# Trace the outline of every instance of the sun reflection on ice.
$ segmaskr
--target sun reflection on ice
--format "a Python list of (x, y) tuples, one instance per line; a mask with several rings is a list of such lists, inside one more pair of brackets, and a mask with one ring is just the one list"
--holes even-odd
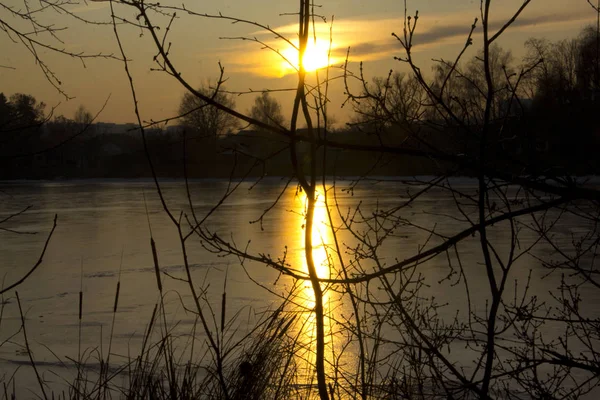
[[(336, 325), (344, 319), (343, 314), (351, 315), (352, 310), (343, 310), (349, 306), (344, 306), (341, 295), (329, 285), (322, 283), (324, 312), (324, 323), (326, 339), (325, 347), (326, 361), (326, 373), (332, 377), (335, 373), (336, 363), (340, 363), (346, 366), (356, 363), (356, 358), (351, 347), (347, 346), (346, 337), (337, 337), (335, 332), (340, 330)], [(300, 371), (300, 384), (315, 384), (315, 370), (316, 319), (314, 314), (315, 296), (310, 280), (306, 280), (295, 298), (301, 317), (297, 336), (299, 345), (296, 352), (296, 357)], [(317, 192), (311, 236), (313, 243), (312, 255), (318, 277), (324, 279), (337, 276), (336, 268), (339, 268), (338, 256), (335, 250), (335, 241), (329, 220), (323, 187), (319, 188)], [(294, 202), (297, 219), (296, 223), (304, 228), (297, 230), (296, 242), (298, 251), (296, 259), (298, 269), (308, 275), (308, 269), (305, 256), (305, 235), (307, 204), (306, 194), (298, 191)], [(340, 352), (344, 352), (344, 356), (340, 357)]]
[[(311, 235), (313, 247), (312, 250), (312, 255), (318, 278), (325, 279), (331, 278), (333, 269), (335, 268), (334, 257), (338, 257), (332, 247), (334, 242), (332, 231), (329, 222), (329, 218), (325, 202), (325, 196), (321, 187), (316, 194), (316, 202), (314, 210), (313, 227)], [(307, 201), (306, 194), (303, 192), (297, 195), (296, 203), (302, 212), (297, 213), (301, 219), (299, 222), (304, 229), (298, 230), (297, 241), (299, 252), (297, 259), (300, 266), (300, 270), (308, 276), (308, 268), (305, 255), (305, 221), (307, 209)], [(303, 294), (306, 299), (305, 304), (308, 309), (314, 308), (314, 293), (312, 289), (311, 283), (307, 280), (304, 286)], [(329, 293), (325, 285), (322, 284), (324, 299), (324, 303), (327, 302)]]

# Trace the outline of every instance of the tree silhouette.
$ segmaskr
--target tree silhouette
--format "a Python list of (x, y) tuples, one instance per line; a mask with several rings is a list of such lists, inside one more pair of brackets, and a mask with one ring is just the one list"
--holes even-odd
[[(218, 108), (203, 99), (186, 91), (182, 98), (179, 107), (179, 112), (183, 125), (187, 128), (203, 137), (210, 137), (215, 138), (233, 132), (239, 125), (237, 118)], [(213, 101), (223, 105), (231, 109), (235, 109), (235, 102), (232, 96), (223, 92), (223, 88), (219, 85), (213, 90), (208, 83), (197, 88), (197, 92), (209, 98)]]
[(21, 93), (12, 94), (7, 102), (5, 95), (0, 94), (0, 142), (1, 146), (0, 155), (6, 158), (16, 154), (24, 154), (38, 149), (40, 144), (38, 140), (41, 130), (41, 126), (45, 122), (46, 118), (44, 114), (45, 104), (36, 100), (33, 96)]
[(93, 120), (94, 119), (93, 115), (89, 112), (85, 106), (81, 105), (80, 105), (75, 112), (73, 120), (74, 122), (83, 126), (90, 124)]
[(284, 118), (281, 110), (281, 106), (277, 100), (271, 97), (271, 96), (268, 92), (264, 92), (256, 97), (253, 105), (249, 113), (250, 117), (265, 124), (274, 126), (275, 127), (281, 127), (284, 123)]
[(355, 115), (351, 124), (369, 130), (380, 130), (394, 126), (410, 124), (423, 119), (425, 109), (423, 105), (426, 95), (420, 84), (415, 78), (404, 73), (394, 72), (386, 78), (377, 77), (373, 79), (372, 84), (364, 85), (362, 94), (353, 102)]

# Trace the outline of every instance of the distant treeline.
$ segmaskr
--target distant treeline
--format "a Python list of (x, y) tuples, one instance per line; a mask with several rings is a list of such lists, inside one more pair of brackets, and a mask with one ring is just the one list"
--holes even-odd
[[(233, 134), (236, 122), (209, 107), (201, 107), (185, 95), (179, 108), (186, 115), (181, 126), (164, 129), (146, 129), (147, 148), (134, 124), (127, 130), (106, 129), (107, 124), (94, 124), (92, 116), (81, 107), (73, 120), (61, 116), (51, 118), (44, 114), (45, 105), (28, 94), (14, 94), (9, 99), (0, 92), (0, 179), (33, 179), (122, 177), (127, 178), (152, 176), (146, 151), (158, 176), (170, 177), (230, 177), (292, 174), (288, 136), (251, 128)], [(532, 38), (526, 43), (527, 55), (517, 67), (510, 52), (496, 46), (491, 47), (490, 58), (494, 95), (491, 107), (491, 125), (486, 125), (485, 162), (489, 168), (520, 175), (600, 174), (600, 120), (600, 40), (595, 29), (585, 28), (577, 39), (554, 42)], [(435, 174), (450, 170), (457, 174), (470, 175), (470, 167), (481, 158), (481, 137), (486, 84), (481, 57), (476, 56), (463, 65), (441, 62), (435, 70), (428, 93), (414, 76), (398, 73), (363, 84), (362, 93), (353, 99), (354, 117), (344, 128), (325, 132), (318, 130), (315, 137), (320, 146), (319, 170), (329, 175), (412, 175)], [(251, 113), (252, 117), (268, 124), (285, 125), (278, 103), (266, 93), (258, 97)], [(306, 168), (304, 154), (309, 148), (304, 129), (297, 132), (298, 168)], [(235, 104), (224, 95), (223, 99), (233, 108)], [(334, 142), (335, 146), (322, 146), (327, 141)], [(432, 92), (438, 101), (431, 101)]]
[[(51, 131), (37, 128), (28, 134), (19, 147), (7, 152), (8, 147), (3, 147), (0, 163), (0, 179), (114, 178), (150, 177), (151, 173), (140, 133), (93, 134), (93, 125), (77, 137), (79, 127), (73, 126), (67, 132), (51, 124)], [(463, 129), (447, 127), (442, 131), (430, 129), (427, 124), (413, 125), (409, 127), (396, 126), (374, 133), (352, 129), (338, 130), (327, 134), (327, 140), (334, 142), (336, 147), (320, 148), (319, 170), (329, 175), (347, 176), (368, 175), (428, 175), (446, 171), (454, 165), (449, 159), (436, 158), (435, 154), (454, 155), (476, 160), (479, 152), (478, 141)], [(566, 108), (572, 119), (559, 115), (551, 121), (546, 114), (514, 117), (504, 123), (501, 130), (492, 130), (487, 155), (489, 166), (516, 174), (597, 174), (600, 169), (600, 159), (596, 155), (600, 145), (600, 134), (597, 123), (591, 124), (592, 109), (599, 104), (594, 102), (583, 108), (573, 105)], [(155, 131), (147, 135), (148, 154), (159, 177), (219, 178), (268, 175), (285, 176), (293, 174), (288, 139), (281, 135), (254, 130), (250, 130), (216, 138), (193, 134), (171, 134)], [(433, 157), (401, 154), (394, 152), (366, 152), (352, 148), (381, 147), (385, 149), (403, 149), (410, 154), (415, 150), (424, 154), (431, 153)], [(308, 142), (299, 142), (297, 146), (298, 162), (305, 169), (303, 154), (308, 153)], [(471, 175), (468, 165), (455, 167), (455, 174)], [(29, 148), (23, 143), (32, 143)]]

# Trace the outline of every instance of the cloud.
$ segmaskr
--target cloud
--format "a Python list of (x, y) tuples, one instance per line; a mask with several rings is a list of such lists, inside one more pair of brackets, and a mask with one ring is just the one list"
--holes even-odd
[[(376, 61), (405, 55), (401, 45), (391, 34), (395, 32), (401, 35), (403, 30), (403, 18), (372, 18), (337, 21), (333, 23), (315, 23), (316, 35), (322, 38), (328, 38), (333, 25), (332, 46), (332, 55), (337, 61), (345, 59), (350, 47), (349, 61)], [(413, 41), (413, 52), (425, 51), (437, 46), (462, 45), (466, 40), (475, 16), (463, 13), (436, 15), (430, 14), (420, 17)], [(587, 9), (565, 10), (549, 9), (542, 12), (534, 10), (528, 13), (523, 13), (512, 25), (510, 31), (532, 31), (550, 28), (559, 25), (580, 26), (581, 22), (592, 21), (593, 17)], [(236, 56), (236, 68), (244, 70), (245, 59), (253, 61), (247, 65), (246, 70), (250, 73), (273, 76), (273, 70), (269, 71), (269, 66), (258, 63), (256, 54), (248, 54), (241, 58)], [(261, 30), (250, 33), (276, 49), (288, 46), (280, 39), (274, 39), (271, 32)], [(273, 28), (273, 30), (287, 37), (296, 39), (297, 25), (289, 24)], [(511, 16), (500, 15), (490, 22), (491, 33), (497, 32)], [(481, 34), (481, 23), (478, 21), (475, 33), (476, 38)], [(274, 59), (266, 56), (265, 63), (272, 63)]]
[[(450, 43), (461, 44), (465, 42), (471, 29), (471, 23), (466, 22), (464, 16), (453, 15), (440, 18), (428, 18), (435, 23), (425, 22), (418, 26), (413, 39), (413, 51), (418, 51), (441, 45), (445, 45)], [(587, 12), (578, 12), (542, 14), (519, 17), (511, 26), (511, 32), (536, 29), (557, 24), (566, 24), (587, 21), (592, 21), (593, 17)], [(365, 60), (373, 60), (392, 57), (395, 53), (403, 51), (398, 40), (389, 36), (395, 30), (390, 30), (388, 36), (367, 42), (363, 41), (358, 41), (351, 45), (351, 52), (352, 58), (359, 58)], [(352, 25), (388, 26), (388, 19), (379, 21), (354, 21)], [(497, 32), (508, 19), (491, 21), (490, 28), (492, 33)], [(480, 34), (482, 29), (480, 21), (478, 22), (474, 35)], [(395, 29), (400, 35), (401, 29)]]

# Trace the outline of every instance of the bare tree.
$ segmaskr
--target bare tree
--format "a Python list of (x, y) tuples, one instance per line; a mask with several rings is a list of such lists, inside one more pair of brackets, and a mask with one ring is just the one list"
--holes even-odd
[(267, 92), (263, 92), (262, 94), (256, 97), (249, 114), (251, 118), (262, 122), (268, 125), (272, 125), (276, 127), (281, 127), (284, 123), (284, 118), (281, 110), (281, 106), (277, 100), (271, 97), (271, 95)]
[(560, 104), (565, 104), (572, 101), (578, 85), (577, 80), (578, 49), (579, 45), (577, 39), (565, 39), (555, 43), (551, 43), (544, 39), (531, 38), (526, 43), (528, 54), (525, 60), (526, 64), (533, 65), (541, 61), (532, 72), (530, 79), (533, 85), (530, 91), (531, 96)]
[(354, 99), (353, 103), (356, 116), (352, 124), (365, 127), (372, 125), (375, 130), (380, 130), (393, 125), (401, 125), (412, 124), (423, 119), (426, 108), (424, 104), (426, 99), (420, 83), (413, 76), (408, 76), (404, 73), (390, 72), (387, 78), (376, 77), (371, 84), (364, 86), (363, 91), (359, 97)]
[(85, 126), (85, 125), (89, 125), (94, 119), (93, 115), (87, 110), (85, 106), (81, 105), (77, 108), (73, 119), (75, 123)]
[[(431, 86), (451, 109), (452, 113), (468, 123), (481, 123), (484, 118), (484, 113), (487, 94), (484, 89), (486, 82), (486, 73), (483, 50), (480, 50), (477, 55), (468, 61), (464, 67), (459, 63), (453, 63), (442, 59), (435, 66), (435, 78)], [(512, 65), (512, 53), (504, 50), (495, 42), (489, 49), (489, 73), (493, 88), (492, 118), (497, 119), (504, 115), (506, 103), (510, 101), (513, 91), (509, 81), (515, 76), (515, 71)], [(448, 115), (444, 113), (444, 118), (448, 120)], [(438, 109), (441, 113), (445, 110)]]
[[(190, 93), (186, 92), (183, 96), (179, 108), (179, 113), (182, 117), (183, 124), (187, 127), (203, 136), (215, 138), (234, 131), (239, 125), (237, 118), (220, 109), (200, 98)], [(197, 92), (230, 109), (235, 109), (235, 103), (232, 96), (223, 92), (223, 88), (219, 86), (214, 90), (207, 84), (197, 89)]]
[[(52, 53), (79, 60), (85, 65), (86, 61), (97, 58), (116, 59), (112, 54), (79, 52), (70, 51), (61, 37), (69, 27), (57, 25), (55, 20), (59, 17), (64, 20), (82, 22), (88, 25), (110, 25), (109, 21), (97, 21), (85, 18), (78, 14), (73, 13), (71, 8), (75, 3), (68, 0), (52, 0), (47, 2), (37, 4), (27, 3), (22, 7), (5, 3), (0, 4), (0, 31), (14, 44), (23, 46), (30, 54), (34, 63), (38, 66), (41, 72), (52, 86), (67, 99), (71, 97), (63, 88), (61, 78), (47, 61), (44, 55), (48, 53)], [(17, 69), (17, 66), (9, 65), (0, 65), (0, 68)]]

